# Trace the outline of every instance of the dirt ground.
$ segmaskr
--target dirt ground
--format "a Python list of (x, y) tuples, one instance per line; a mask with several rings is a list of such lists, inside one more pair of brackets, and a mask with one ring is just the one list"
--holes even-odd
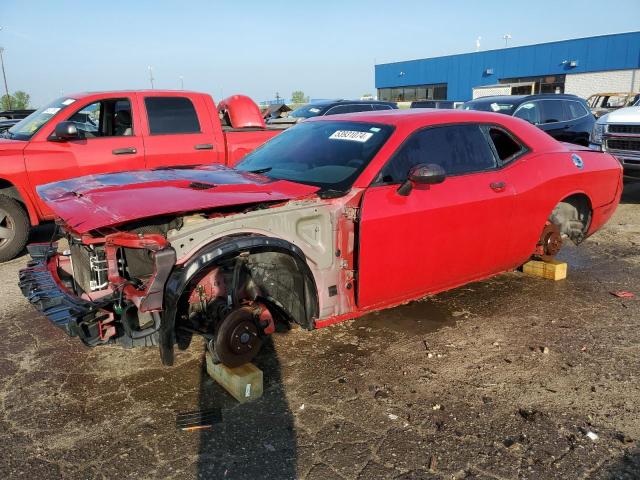
[[(186, 352), (178, 353), (177, 367), (161, 368), (156, 349), (85, 348), (31, 309), (17, 289), (17, 272), (26, 262), (25, 256), (0, 267), (0, 403), (0, 478), (85, 478), (376, 479), (640, 478), (640, 299), (618, 299), (609, 292), (629, 290), (640, 296), (640, 184), (627, 185), (621, 206), (607, 227), (579, 247), (567, 246), (560, 255), (569, 263), (569, 279), (555, 283), (514, 272), (407, 305), (311, 333), (298, 330), (276, 335), (255, 363), (265, 372), (265, 396), (252, 403), (240, 405), (205, 375), (203, 349), (198, 341)], [(182, 433), (175, 428), (176, 413), (220, 407), (223, 419), (207, 432)]]

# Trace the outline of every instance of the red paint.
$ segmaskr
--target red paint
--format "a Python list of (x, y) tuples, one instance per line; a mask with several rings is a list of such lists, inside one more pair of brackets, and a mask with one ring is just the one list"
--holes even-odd
[[(218, 163), (234, 165), (243, 156), (283, 130), (266, 129), (258, 108), (248, 97), (235, 96), (225, 100), (226, 108), (241, 128), (228, 132), (221, 124), (215, 104), (209, 95), (195, 92), (150, 90), (146, 91), (113, 91), (70, 95), (65, 98), (75, 99), (74, 103), (61, 110), (28, 141), (11, 140), (0, 138), (0, 155), (2, 162), (0, 169), (0, 180), (14, 186), (28, 211), (31, 223), (35, 225), (44, 220), (53, 219), (53, 213), (35, 192), (37, 186), (78, 176), (177, 165), (192, 165)], [(51, 136), (57, 124), (68, 119), (83, 108), (98, 101), (109, 99), (125, 99), (130, 102), (134, 135), (124, 136), (100, 137), (61, 142), (51, 141)], [(184, 97), (192, 101), (200, 126), (200, 133), (151, 135), (144, 101), (145, 97)], [(125, 148), (135, 149), (135, 153), (115, 156), (112, 151)], [(255, 112), (259, 113), (260, 122), (255, 122)], [(255, 128), (241, 130), (249, 126)]]
[(242, 95), (234, 95), (220, 101), (218, 105), (218, 112), (224, 115), (228, 115), (229, 120), (232, 128), (241, 128), (254, 127), (265, 128), (266, 126), (259, 108), (249, 97)]
[(82, 234), (98, 228), (117, 225), (138, 219), (161, 215), (195, 211), (201, 211), (228, 206), (281, 201), (313, 194), (318, 188), (286, 181), (271, 181), (266, 177), (244, 173), (218, 165), (210, 165), (189, 169), (181, 169), (131, 172), (84, 177), (46, 185), (38, 188), (38, 192), (51, 209), (75, 232)]

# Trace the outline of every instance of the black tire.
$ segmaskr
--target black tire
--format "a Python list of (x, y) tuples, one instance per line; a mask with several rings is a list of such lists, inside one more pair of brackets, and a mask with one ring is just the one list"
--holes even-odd
[(16, 200), (10, 197), (4, 195), (0, 195), (0, 262), (6, 262), (16, 257), (24, 249), (27, 242), (30, 228), (30, 224), (27, 212), (21, 204)]

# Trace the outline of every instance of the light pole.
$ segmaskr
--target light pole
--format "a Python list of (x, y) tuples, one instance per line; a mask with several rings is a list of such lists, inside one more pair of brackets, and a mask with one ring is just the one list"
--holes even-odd
[(502, 39), (503, 38), (505, 42), (505, 48), (509, 47), (508, 46), (508, 42), (512, 37), (512, 35), (508, 33), (504, 35), (503, 35)]
[(5, 90), (7, 98), (8, 109), (11, 110), (11, 98), (9, 94), (8, 86), (6, 76), (3, 59), (4, 48), (0, 46), (0, 63), (1, 65), (4, 82)]
[(149, 76), (150, 83), (151, 85), (151, 89), (154, 89), (154, 81), (153, 72), (153, 68), (152, 66), (148, 66)]
[(184, 78), (182, 75), (179, 77), (180, 83), (180, 89), (183, 90), (184, 90)]

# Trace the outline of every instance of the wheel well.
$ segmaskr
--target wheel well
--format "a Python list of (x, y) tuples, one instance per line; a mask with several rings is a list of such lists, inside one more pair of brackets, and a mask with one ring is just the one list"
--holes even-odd
[(16, 187), (10, 182), (4, 179), (0, 179), (0, 194), (13, 198), (18, 201), (24, 206), (24, 201), (21, 196)]
[(581, 243), (585, 238), (591, 221), (592, 213), (592, 205), (588, 196), (582, 193), (578, 193), (567, 197), (560, 201), (555, 207), (549, 218), (550, 221), (559, 226), (561, 235), (569, 237), (575, 244)]
[[(160, 341), (161, 357), (164, 364), (170, 366), (173, 362), (173, 346), (176, 340), (175, 329), (178, 320), (183, 317), (189, 307), (189, 299), (192, 292), (199, 291), (198, 286), (207, 275), (224, 264), (233, 265), (236, 259), (244, 257), (246, 268), (250, 271), (253, 291), (259, 292), (260, 298), (277, 315), (281, 315), (289, 321), (294, 321), (307, 329), (313, 329), (319, 312), (318, 294), (313, 275), (300, 248), (282, 239), (255, 235), (227, 237), (214, 242), (205, 247), (192, 257), (183, 265), (174, 269), (165, 286), (163, 321), (160, 330)], [(221, 293), (212, 294), (220, 298)], [(206, 291), (206, 284), (201, 290)]]

